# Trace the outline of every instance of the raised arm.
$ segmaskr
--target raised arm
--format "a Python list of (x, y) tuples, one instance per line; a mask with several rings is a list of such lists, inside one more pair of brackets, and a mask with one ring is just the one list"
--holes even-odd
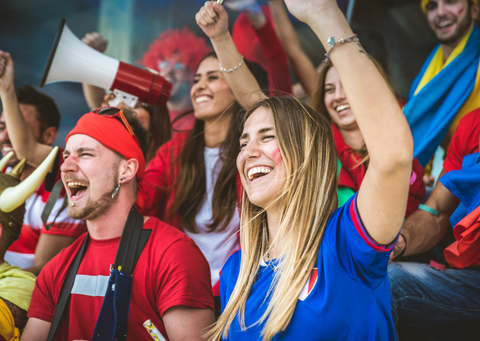
[[(240, 65), (242, 58), (235, 45), (228, 29), (228, 15), (224, 7), (216, 2), (207, 1), (196, 15), (196, 22), (204, 32), (210, 39), (217, 55), (219, 61), (223, 69), (230, 70)], [(260, 90), (259, 85), (247, 66), (243, 63), (239, 68), (232, 72), (224, 72), (227, 81), (235, 96), (239, 102), (244, 108), (248, 108), (260, 99), (265, 98), (265, 96)]]
[[(344, 89), (357, 122), (369, 151), (370, 159), (369, 167), (359, 191), (357, 203), (359, 212), (368, 234), (379, 244), (389, 244), (396, 238), (404, 218), (408, 194), (412, 163), (413, 143), (409, 126), (394, 96), (381, 75), (358, 42), (351, 42), (337, 45), (330, 55), (332, 61), (340, 77)], [(335, 0), (286, 0), (287, 8), (300, 20), (308, 24), (316, 34), (327, 51), (330, 50), (329, 37), (334, 37), (335, 41), (353, 34), (343, 14), (338, 7)]]
[[(91, 85), (82, 83), (82, 86), (84, 94), (85, 99), (89, 108), (93, 110), (101, 106), (103, 102), (106, 93), (104, 89)], [(96, 32), (92, 32), (87, 34), (81, 39), (84, 43), (98, 51), (103, 53), (107, 46), (108, 41), (102, 36)]]
[(272, 0), (268, 1), (277, 35), (290, 62), (295, 76), (307, 94), (311, 94), (315, 88), (317, 75), (314, 65), (305, 53), (301, 47), (300, 42), (293, 26), (289, 18), (283, 2), (283, 0)]
[(19, 159), (26, 158), (28, 163), (36, 168), (48, 155), (52, 149), (51, 145), (42, 144), (36, 140), (32, 132), (28, 126), (22, 113), (15, 93), (14, 76), (14, 63), (9, 53), (0, 51), (0, 97), (3, 107), (3, 112), (10, 140), (15, 151)]

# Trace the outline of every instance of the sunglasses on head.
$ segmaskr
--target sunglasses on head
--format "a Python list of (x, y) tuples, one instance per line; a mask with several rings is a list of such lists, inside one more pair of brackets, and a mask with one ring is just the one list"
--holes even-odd
[(136, 138), (135, 134), (132, 128), (128, 122), (124, 114), (122, 109), (117, 107), (103, 107), (96, 109), (93, 113), (104, 116), (108, 116), (114, 118), (122, 124), (128, 131), (130, 135)]

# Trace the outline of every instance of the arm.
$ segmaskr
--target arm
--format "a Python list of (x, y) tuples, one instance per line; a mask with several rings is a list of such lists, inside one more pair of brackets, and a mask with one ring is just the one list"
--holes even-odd
[(39, 238), (35, 252), (34, 265), (30, 267), (23, 270), (28, 271), (38, 276), (44, 265), (48, 262), (55, 256), (63, 249), (71, 245), (76, 239), (76, 237), (62, 236), (63, 235), (44, 234), (42, 233)]
[[(358, 43), (351, 42), (336, 46), (330, 57), (339, 75), (350, 105), (369, 151), (370, 163), (358, 195), (357, 205), (365, 227), (371, 238), (380, 244), (386, 245), (395, 240), (403, 221), (407, 202), (413, 155), (413, 141), (408, 124), (392, 92), (373, 63)], [(337, 40), (354, 34), (334, 0), (286, 0), (287, 8), (299, 19), (309, 24), (327, 50), (329, 50), (328, 37), (333, 36)]]
[(29, 318), (28, 322), (22, 335), (21, 340), (30, 341), (46, 341), (49, 333), (51, 323), (46, 321), (35, 318)]
[(299, 40), (291, 21), (290, 21), (282, 0), (273, 0), (268, 1), (277, 35), (292, 66), (295, 76), (307, 94), (312, 93), (315, 87), (317, 76), (315, 68), (313, 64), (301, 47)]
[[(224, 69), (230, 69), (238, 66), (241, 60), (240, 55), (236, 47), (228, 30), (228, 15), (223, 6), (214, 1), (207, 1), (196, 15), (196, 22), (204, 32), (210, 39), (217, 55), (219, 61)], [(243, 65), (233, 72), (224, 74), (230, 87), (240, 104), (247, 109), (256, 102), (261, 99), (266, 97), (260, 90), (258, 83), (246, 65)]]
[[(437, 244), (444, 236), (447, 230), (450, 226), (449, 219), (459, 204), (460, 200), (441, 184), (438, 180), (436, 185), (425, 205), (439, 211), (440, 215), (436, 216), (428, 212), (419, 209), (410, 216), (404, 223), (402, 227), (402, 234), (407, 242), (407, 247), (404, 256), (418, 254), (429, 250)], [(392, 259), (402, 252), (405, 247), (405, 241), (401, 236), (391, 256)], [(440, 177), (446, 172), (443, 170)]]
[(210, 326), (214, 323), (214, 312), (210, 309), (198, 309), (185, 306), (174, 306), (165, 311), (164, 315), (162, 317), (166, 331), (170, 341), (193, 341), (197, 340), (199, 341), (203, 340), (202, 335), (207, 329)]
[[(89, 108), (92, 110), (102, 106), (101, 105), (104, 101), (105, 94), (106, 94), (104, 89), (94, 86), (88, 84), (82, 83), (83, 90), (85, 99)], [(93, 33), (88, 33), (82, 38), (82, 42), (93, 48), (98, 51), (103, 53), (107, 46), (107, 40), (97, 32), (91, 32)]]
[(51, 146), (37, 142), (32, 132), (29, 128), (23, 116), (15, 93), (14, 78), (14, 63), (9, 53), (0, 51), (0, 98), (2, 102), (8, 134), (14, 149), (19, 159), (27, 158), (29, 164), (36, 167), (42, 162), (52, 149)]
[(231, 0), (224, 3), (226, 7), (231, 9), (243, 11), (248, 19), (258, 39), (259, 44), (267, 65), (268, 79), (268, 89), (277, 90), (283, 93), (292, 94), (292, 82), (290, 76), (290, 70), (285, 52), (279, 39), (276, 33), (272, 22), (264, 13), (261, 8), (255, 0)]

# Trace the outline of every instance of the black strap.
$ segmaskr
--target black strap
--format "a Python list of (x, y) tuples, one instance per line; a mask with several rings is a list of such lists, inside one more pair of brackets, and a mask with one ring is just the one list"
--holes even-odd
[(60, 294), (59, 299), (56, 305), (54, 314), (48, 336), (47, 341), (53, 341), (56, 332), (60, 323), (66, 306), (70, 296), (70, 293), (74, 283), (76, 275), (86, 250), (89, 238), (88, 232), (87, 235), (81, 247), (69, 269), (67, 276), (63, 284)]
[(58, 212), (53, 221), (47, 224), (48, 219), (57, 201), (60, 196), (61, 191), (63, 188), (63, 181), (59, 180), (53, 187), (41, 216), (44, 225), (47, 231), (49, 230), (52, 225), (53, 225), (60, 214), (66, 207), (68, 203), (68, 199), (69, 198), (65, 197), (62, 205)]
[[(143, 229), (143, 224), (144, 220), (135, 207), (132, 207), (128, 216), (117, 250), (114, 266), (115, 269), (121, 266), (121, 272), (127, 274), (132, 274), (136, 264), (147, 242), (152, 230), (147, 229)], [(85, 253), (89, 237), (88, 234), (80, 250), (75, 257), (73, 262), (68, 271), (68, 273), (61, 290), (58, 302), (57, 302), (50, 330), (48, 336), (47, 341), (53, 341), (56, 332), (60, 323), (74, 283), (75, 278), (82, 260)]]
[(143, 224), (144, 218), (133, 206), (127, 219), (117, 251), (114, 267), (115, 268), (121, 267), (120, 271), (125, 274), (131, 275), (148, 238), (150, 237), (151, 230), (143, 230)]

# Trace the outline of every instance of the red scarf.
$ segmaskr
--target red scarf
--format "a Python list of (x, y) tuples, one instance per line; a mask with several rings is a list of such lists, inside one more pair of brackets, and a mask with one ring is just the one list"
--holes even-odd
[[(348, 187), (357, 192), (359, 189), (366, 173), (366, 168), (365, 164), (360, 164), (363, 159), (353, 148), (346, 144), (337, 126), (332, 121), (332, 131), (335, 142), (338, 157), (342, 165), (339, 176), (338, 182), (338, 186)], [(412, 174), (406, 212), (406, 217), (413, 213), (418, 207), (426, 192), (425, 185), (423, 182), (424, 170), (417, 159), (413, 159), (412, 166)]]

